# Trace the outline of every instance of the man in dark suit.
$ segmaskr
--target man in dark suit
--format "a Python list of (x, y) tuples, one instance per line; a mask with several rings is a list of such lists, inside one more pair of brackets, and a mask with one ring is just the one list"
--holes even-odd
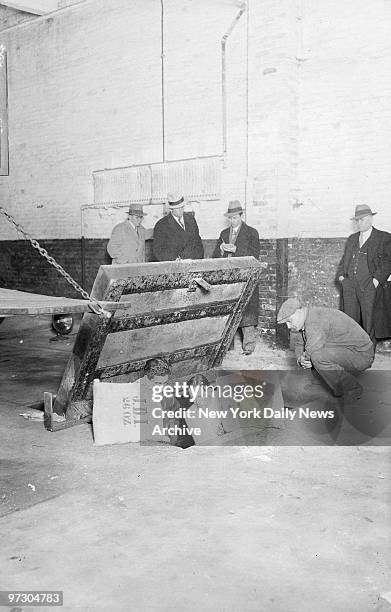
[[(228, 211), (224, 214), (230, 220), (230, 226), (222, 231), (219, 238), (212, 256), (213, 258), (224, 257), (232, 257), (253, 256), (258, 260), (260, 252), (259, 236), (257, 230), (249, 226), (241, 219), (244, 211), (239, 201), (229, 201)], [(242, 330), (243, 338), (243, 350), (245, 354), (250, 354), (254, 351), (256, 342), (256, 335), (255, 328), (258, 323), (259, 303), (259, 290), (257, 285), (244, 312), (239, 326)]]
[(368, 205), (357, 205), (355, 211), (355, 215), (352, 219), (356, 221), (359, 231), (349, 236), (347, 240), (343, 257), (338, 270), (338, 278), (342, 285), (343, 299), (343, 311), (363, 327), (375, 345), (376, 341), (374, 314), (374, 304), (378, 286), (385, 284), (391, 273), (391, 234), (373, 228), (373, 218), (377, 213), (372, 211)]
[(204, 251), (197, 223), (192, 213), (184, 213), (184, 207), (185, 203), (182, 195), (178, 193), (168, 194), (169, 214), (164, 217), (157, 222), (154, 228), (153, 245), (153, 252), (154, 256), (157, 261), (170, 261), (180, 259), (202, 259), (204, 255)]

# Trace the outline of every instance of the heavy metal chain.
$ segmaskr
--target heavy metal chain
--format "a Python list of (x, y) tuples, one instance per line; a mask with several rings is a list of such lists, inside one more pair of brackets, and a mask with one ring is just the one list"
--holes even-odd
[(41, 247), (37, 240), (36, 240), (27, 232), (24, 229), (4, 208), (0, 206), (0, 213), (4, 215), (7, 219), (16, 229), (20, 233), (29, 241), (33, 248), (37, 250), (43, 258), (59, 272), (74, 289), (83, 296), (83, 298), (89, 301), (91, 310), (95, 313), (106, 316), (111, 316), (111, 314), (104, 310), (102, 306), (83, 289), (64, 269), (52, 256), (50, 256), (45, 248)]

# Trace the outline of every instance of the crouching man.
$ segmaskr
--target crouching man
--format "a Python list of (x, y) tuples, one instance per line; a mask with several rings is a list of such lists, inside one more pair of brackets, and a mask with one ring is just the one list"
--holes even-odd
[(359, 373), (371, 367), (374, 357), (374, 347), (369, 335), (349, 316), (338, 310), (324, 307), (310, 306), (302, 306), (297, 298), (290, 298), (282, 304), (277, 316), (277, 324), (286, 323), (288, 328), (294, 331), (301, 331), (303, 340), (296, 348), (297, 364), (306, 369), (313, 367), (335, 396), (344, 396), (348, 401), (360, 399), (362, 392), (362, 387), (353, 375)]

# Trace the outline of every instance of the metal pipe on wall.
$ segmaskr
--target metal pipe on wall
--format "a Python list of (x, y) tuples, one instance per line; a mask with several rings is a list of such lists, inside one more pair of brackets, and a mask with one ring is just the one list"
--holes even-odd
[(247, 8), (247, 4), (244, 2), (235, 18), (221, 40), (222, 71), (222, 151), (224, 164), (227, 151), (227, 108), (226, 73), (226, 44), (229, 37), (243, 14)]
[(81, 218), (81, 237), (80, 241), (81, 255), (81, 285), (84, 290), (86, 285), (85, 262), (85, 247), (84, 224), (84, 207), (82, 206), (80, 210)]

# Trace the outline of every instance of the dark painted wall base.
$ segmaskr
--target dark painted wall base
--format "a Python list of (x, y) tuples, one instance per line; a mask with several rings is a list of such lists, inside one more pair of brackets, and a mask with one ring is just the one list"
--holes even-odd
[[(27, 241), (0, 241), (0, 286), (8, 288), (59, 296), (78, 297), (77, 293), (65, 280)], [(88, 291), (90, 291), (100, 264), (110, 264), (111, 260), (106, 251), (107, 239), (61, 240), (42, 240), (38, 242), (72, 277)], [(264, 265), (260, 287), (260, 325), (262, 332), (274, 337), (275, 329), (276, 287), (276, 240), (261, 240), (261, 260)], [(205, 257), (211, 257), (215, 244), (215, 240), (206, 240), (204, 243)], [(152, 241), (147, 241), (146, 252), (147, 261), (152, 261)]]
[[(340, 295), (339, 286), (336, 280), (336, 270), (344, 249), (345, 238), (311, 238), (295, 239), (264, 239), (260, 240), (262, 270), (260, 284), (260, 305), (259, 328), (262, 334), (278, 340), (279, 344), (287, 346), (289, 340), (286, 326), (276, 326), (276, 312), (283, 301), (289, 296), (297, 293), (304, 301), (331, 307), (340, 307)], [(42, 256), (26, 241), (0, 241), (0, 286), (32, 292), (59, 296), (78, 297), (76, 292)], [(90, 291), (99, 266), (111, 262), (106, 250), (107, 239), (100, 239), (70, 240), (39, 240), (40, 244), (63, 266), (68, 273), (88, 291)], [(215, 244), (215, 240), (204, 240), (205, 257), (211, 257)], [(152, 259), (152, 241), (147, 241), (147, 261)]]

